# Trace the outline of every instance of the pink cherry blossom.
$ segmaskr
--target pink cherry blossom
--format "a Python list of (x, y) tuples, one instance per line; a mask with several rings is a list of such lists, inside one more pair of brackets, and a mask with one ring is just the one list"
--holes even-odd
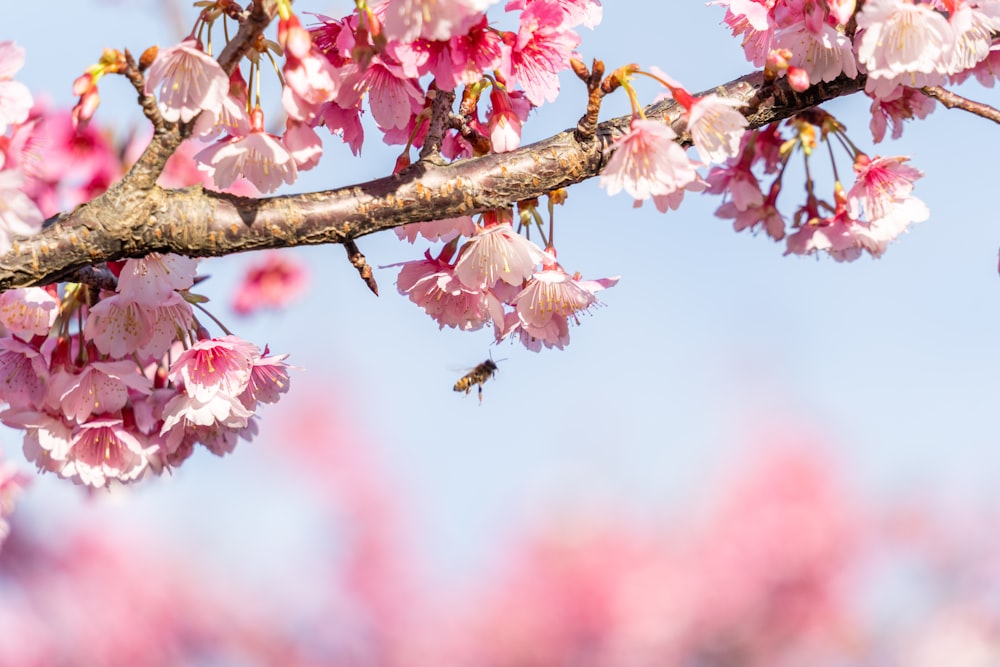
[(313, 128), (307, 124), (290, 120), (281, 141), (292, 157), (299, 171), (306, 171), (314, 167), (319, 163), (323, 150), (322, 140)]
[(520, 319), (524, 324), (534, 327), (544, 327), (553, 316), (567, 317), (586, 309), (597, 301), (594, 293), (584, 288), (561, 269), (555, 268), (535, 273), (512, 302)]
[(269, 308), (284, 308), (293, 300), (301, 295), (308, 286), (308, 277), (304, 264), (289, 253), (273, 251), (266, 253), (247, 268), (233, 298), (232, 307), (239, 315), (248, 315), (260, 309)]
[(98, 488), (106, 485), (109, 480), (130, 481), (137, 479), (148, 466), (147, 449), (140, 437), (126, 428), (120, 418), (100, 418), (81, 424), (71, 441), (68, 459), (60, 474), (65, 477), (78, 478), (81, 483)]
[(300, 59), (288, 53), (283, 70), (286, 85), (282, 93), (282, 105), (291, 118), (300, 121), (312, 121), (316, 116), (322, 104), (335, 97), (339, 78), (331, 62), (317, 50), (313, 50)]
[(716, 210), (715, 215), (721, 218), (734, 218), (733, 229), (738, 232), (748, 229), (755, 231), (761, 227), (768, 236), (777, 241), (783, 240), (785, 233), (785, 221), (776, 206), (777, 195), (780, 191), (780, 187), (773, 187), (766, 198), (751, 202), (740, 208), (735, 199), (725, 202)]
[(278, 190), (282, 183), (293, 184), (298, 176), (295, 159), (276, 137), (263, 131), (263, 114), (257, 108), (252, 115), (251, 132), (243, 137), (231, 137), (215, 143), (204, 149), (195, 156), (200, 169), (210, 174), (216, 186), (222, 189), (228, 188), (238, 177), (243, 176), (264, 194)]
[(455, 268), (455, 274), (466, 288), (482, 290), (492, 288), (499, 280), (512, 285), (519, 285), (531, 276), (535, 268), (544, 259), (544, 253), (532, 242), (515, 232), (510, 223), (500, 223), (488, 228), (477, 230), (477, 234), (462, 246)]
[(527, 98), (535, 107), (547, 101), (554, 102), (559, 92), (558, 72), (569, 68), (569, 61), (581, 38), (564, 24), (565, 16), (560, 7), (554, 3), (537, 1), (529, 4), (520, 17), (519, 29), (514, 42), (506, 52), (500, 70), (510, 86), (519, 84), (524, 91)]
[(341, 74), (346, 80), (339, 86), (336, 100), (337, 104), (346, 109), (356, 107), (364, 95), (368, 95), (372, 116), (380, 128), (384, 130), (405, 128), (410, 121), (411, 117), (420, 111), (424, 102), (424, 94), (417, 82), (405, 74), (401, 67), (377, 57), (364, 68), (356, 66), (345, 68)]
[(952, 47), (954, 35), (948, 21), (929, 4), (915, 4), (902, 0), (868, 0), (856, 17), (860, 35), (855, 40), (858, 59), (868, 75), (866, 90), (879, 96), (889, 93), (900, 83), (911, 85), (928, 85), (942, 80), (947, 68), (945, 56)]
[(477, 227), (471, 216), (462, 216), (448, 219), (409, 224), (394, 228), (395, 233), (400, 240), (406, 240), (413, 244), (419, 235), (430, 241), (435, 242), (439, 241), (446, 243), (460, 236), (472, 237)]
[(93, 361), (85, 365), (78, 374), (71, 374), (64, 371), (58, 372), (52, 379), (49, 390), (53, 404), (58, 406), (64, 416), (82, 424), (93, 415), (100, 415), (114, 413), (122, 409), (129, 400), (129, 390), (147, 395), (152, 389), (151, 380), (139, 373), (139, 369), (132, 360), (120, 361)]
[(709, 172), (707, 179), (708, 187), (707, 192), (713, 194), (724, 194), (737, 211), (742, 211), (759, 206), (763, 203), (764, 195), (760, 187), (760, 182), (751, 169), (752, 159), (746, 159), (749, 154), (740, 158), (731, 160), (725, 166), (715, 167)]
[(512, 151), (520, 145), (522, 120), (526, 118), (530, 105), (525, 106), (523, 115), (515, 111), (511, 95), (497, 86), (493, 86), (490, 95), (492, 106), (489, 115), (487, 127), (491, 142), (494, 151), (499, 153)]
[(24, 63), (24, 50), (11, 41), (1, 41), (0, 46), (0, 134), (6, 133), (8, 125), (20, 124), (27, 120), (33, 101), (31, 94), (27, 87), (21, 82), (13, 81), (13, 76), (20, 70)]
[(172, 292), (154, 307), (140, 307), (146, 316), (148, 323), (147, 336), (136, 350), (139, 360), (156, 360), (161, 358), (177, 340), (183, 341), (191, 335), (195, 322), (192, 305), (177, 292)]
[(120, 359), (134, 352), (147, 343), (152, 333), (152, 325), (147, 308), (133, 301), (125, 299), (118, 293), (106, 297), (90, 308), (84, 328), (84, 335), (93, 342), (101, 353)]
[(819, 26), (817, 31), (812, 30), (805, 22), (799, 22), (779, 30), (775, 35), (775, 47), (791, 50), (792, 56), (788, 61), (791, 66), (802, 68), (808, 72), (810, 85), (831, 81), (843, 74), (853, 79), (858, 73), (851, 40), (832, 26), (825, 23)]
[(0, 172), (0, 255), (11, 250), (13, 238), (17, 236), (29, 236), (39, 232), (43, 220), (43, 214), (33, 200), (24, 192), (25, 178), (20, 170), (5, 170)]
[(229, 93), (223, 97), (221, 104), (217, 107), (207, 107), (197, 119), (192, 134), (202, 140), (206, 140), (224, 135), (242, 136), (250, 132), (250, 116), (247, 108), (248, 94), (247, 85), (239, 69), (235, 69), (230, 79)]
[(47, 360), (40, 350), (35, 347), (10, 336), (0, 337), (0, 400), (6, 401), (13, 407), (40, 407), (46, 393), (50, 375)]
[(746, 106), (744, 102), (731, 98), (722, 97), (714, 93), (695, 99), (688, 115), (688, 130), (691, 135), (694, 146), (701, 160), (706, 163), (722, 163), (728, 158), (738, 154), (742, 138), (745, 134), (748, 121), (737, 109)]
[(602, 20), (603, 10), (600, 0), (509, 0), (505, 6), (506, 11), (523, 10), (533, 2), (552, 2), (559, 7), (565, 16), (565, 25), (569, 27), (581, 24), (593, 30)]
[(198, 259), (172, 254), (151, 253), (144, 258), (126, 260), (118, 278), (118, 292), (124, 300), (134, 302), (146, 306), (155, 306), (161, 303), (176, 290), (185, 290), (192, 286), (197, 268)]
[(160, 50), (146, 74), (145, 91), (147, 95), (157, 94), (161, 114), (167, 122), (189, 122), (203, 110), (208, 109), (218, 112), (229, 90), (229, 79), (217, 62), (203, 51), (199, 42), (194, 39), (188, 39), (175, 46)]
[(203, 401), (183, 393), (175, 396), (163, 407), (163, 422), (160, 435), (166, 435), (169, 442), (176, 442), (178, 438), (182, 439), (191, 428), (200, 426), (214, 428), (235, 429), (244, 428), (254, 413), (245, 407), (238, 398), (224, 393), (218, 393)]
[(423, 260), (403, 263), (397, 281), (398, 290), (423, 309), (437, 322), (442, 330), (446, 326), (466, 331), (478, 330), (491, 321), (503, 321), (502, 308), (497, 298), (483, 290), (467, 287), (455, 274), (455, 267), (442, 259), (433, 259), (428, 250)]
[(724, 21), (730, 28), (734, 36), (743, 35), (742, 42), (745, 54), (748, 60), (758, 67), (763, 67), (767, 56), (773, 46), (773, 35), (775, 27), (770, 13), (775, 4), (773, 0), (766, 2), (755, 0), (714, 0), (708, 4), (726, 6), (727, 10)]
[(695, 166), (688, 158), (684, 150), (676, 142), (677, 134), (661, 120), (633, 119), (629, 131), (614, 143), (614, 151), (601, 175), (600, 185), (606, 188), (610, 196), (623, 190), (636, 199), (645, 199), (655, 195), (665, 195), (683, 187), (697, 177)]
[(955, 74), (971, 69), (990, 55), (993, 42), (992, 35), (1000, 30), (1000, 6), (995, 2), (978, 2), (975, 7), (971, 2), (960, 2), (955, 10), (948, 18), (954, 34), (954, 38), (947, 67), (948, 73)]
[(918, 90), (901, 85), (896, 87), (893, 91), (884, 96), (874, 98), (871, 107), (872, 118), (869, 125), (875, 143), (881, 142), (884, 138), (887, 129), (891, 128), (891, 135), (894, 140), (902, 136), (904, 121), (916, 118), (921, 119), (926, 118), (937, 106), (934, 100), (923, 94)]
[(27, 460), (35, 463), (39, 471), (60, 472), (68, 456), (70, 442), (73, 435), (72, 429), (60, 416), (30, 409), (11, 408), (0, 413), (0, 420), (6, 426), (24, 431), (23, 444), (23, 451)]
[(535, 352), (541, 352), (541, 347), (563, 349), (570, 341), (568, 317), (562, 316), (553, 316), (541, 327), (534, 326), (521, 320), (516, 312), (509, 312), (505, 317), (505, 325), (503, 329), (497, 329), (497, 340), (516, 335), (519, 341), (529, 350)]
[(856, 180), (847, 195), (849, 204), (857, 216), (863, 209), (865, 217), (869, 222), (886, 217), (888, 209), (900, 200), (910, 197), (914, 182), (924, 174), (919, 170), (904, 164), (910, 159), (906, 157), (879, 157), (871, 159), (862, 154), (855, 162)]
[(569, 341), (569, 320), (579, 324), (577, 314), (597, 303), (595, 292), (614, 286), (619, 281), (618, 277), (586, 281), (580, 280), (579, 275), (571, 277), (556, 264), (552, 255), (546, 254), (546, 269), (534, 274), (524, 287), (511, 301), (516, 310), (506, 317), (504, 330), (498, 333), (497, 339), (516, 333), (526, 348), (538, 352), (542, 346), (562, 349)]
[(0, 322), (7, 331), (27, 342), (34, 336), (47, 335), (56, 319), (59, 303), (58, 299), (43, 288), (32, 287), (8, 290), (0, 295)]
[(198, 341), (174, 360), (168, 374), (169, 379), (176, 383), (183, 382), (185, 393), (196, 400), (204, 402), (220, 394), (231, 397), (238, 397), (246, 388), (254, 361), (260, 357), (260, 350), (254, 345), (234, 335)]
[(364, 139), (364, 130), (360, 119), (361, 111), (357, 105), (349, 108), (345, 108), (333, 102), (327, 102), (321, 109), (322, 122), (331, 133), (339, 134), (344, 142), (348, 145), (355, 156), (359, 156)]
[(464, 34), (453, 37), (448, 43), (449, 49), (450, 63), (430, 64), (430, 72), (440, 81), (440, 86), (447, 88), (456, 87), (461, 83), (474, 84), (480, 80), (482, 73), (497, 69), (500, 65), (503, 55), (502, 38), (498, 32), (490, 28), (487, 17), (483, 16), (480, 21), (468, 29)]
[(469, 24), (478, 20), (478, 15), (496, 0), (389, 0), (383, 4), (384, 14), (383, 25), (387, 38), (404, 42), (411, 42), (420, 37), (431, 40), (447, 40), (464, 32)]
[(263, 355), (254, 361), (246, 390), (240, 396), (241, 402), (249, 409), (254, 409), (257, 403), (273, 404), (279, 400), (282, 394), (286, 393), (290, 386), (290, 379), (288, 373), (289, 366), (285, 362), (287, 354), (268, 356), (269, 352), (266, 348)]

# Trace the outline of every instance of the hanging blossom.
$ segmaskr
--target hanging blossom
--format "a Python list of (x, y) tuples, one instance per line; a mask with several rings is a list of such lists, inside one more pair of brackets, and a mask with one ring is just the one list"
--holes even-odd
[(623, 190), (637, 200), (643, 200), (652, 196), (667, 195), (684, 187), (696, 179), (696, 165), (690, 160), (682, 147), (676, 143), (677, 133), (662, 121), (639, 118), (633, 118), (628, 131), (610, 147), (613, 152), (600, 177), (600, 185), (606, 188), (610, 196)]
[(478, 229), (476, 235), (462, 246), (455, 268), (455, 274), (466, 288), (480, 290), (493, 288), (501, 281), (510, 285), (518, 286), (531, 275), (544, 257), (542, 250), (532, 242), (515, 232), (511, 224), (505, 222)]
[(849, 192), (845, 192), (838, 182), (835, 191), (835, 213), (823, 217), (812, 199), (803, 211), (807, 221), (797, 231), (787, 237), (787, 254), (810, 254), (817, 251), (824, 251), (839, 261), (851, 261), (859, 257), (863, 251), (877, 258), (883, 254), (889, 243), (907, 230), (910, 224), (927, 220), (930, 211), (923, 202), (911, 195), (913, 181), (923, 175), (917, 170), (903, 165), (907, 158), (878, 158), (872, 160), (860, 155), (855, 165), (856, 181)]
[[(118, 275), (116, 292), (102, 292), (96, 305), (82, 287), (69, 285), (61, 295), (37, 288), (8, 292), (0, 303), (0, 322), (16, 335), (0, 336), (0, 398), (10, 406), (0, 414), (3, 424), (24, 431), (24, 453), (42, 469), (91, 487), (130, 482), (182, 463), (200, 443), (218, 455), (231, 450), (238, 438), (251, 439), (258, 403), (271, 402), (288, 389), (287, 367), (281, 357), (270, 357), (248, 342), (231, 335), (212, 339), (196, 320), (186, 294), (193, 284), (197, 261), (179, 256), (154, 254), (144, 259), (131, 259), (111, 267)], [(71, 327), (83, 318), (82, 331), (73, 333)]]
[(218, 188), (223, 189), (230, 187), (239, 176), (244, 177), (263, 193), (275, 192), (283, 183), (292, 184), (296, 180), (298, 170), (294, 158), (277, 137), (264, 131), (263, 111), (258, 107), (251, 113), (251, 128), (249, 133), (243, 136), (228, 137), (205, 148), (194, 157), (200, 169), (209, 174)]
[(514, 335), (530, 350), (538, 352), (542, 347), (562, 349), (569, 341), (569, 321), (579, 324), (578, 315), (597, 303), (596, 292), (614, 286), (619, 281), (618, 277), (583, 282), (578, 274), (570, 277), (555, 260), (554, 251), (546, 252), (543, 270), (533, 274), (523, 287), (510, 301), (515, 310), (506, 316), (504, 329), (497, 329), (497, 340)]
[(189, 122), (202, 111), (207, 109), (216, 112), (220, 109), (229, 90), (229, 79), (216, 61), (204, 52), (198, 40), (190, 38), (175, 46), (160, 50), (146, 74), (145, 91), (147, 95), (156, 94), (161, 115), (168, 122)]
[(443, 328), (447, 326), (465, 331), (479, 330), (489, 322), (503, 322), (503, 311), (500, 302), (493, 294), (477, 287), (467, 287), (456, 274), (455, 267), (450, 261), (457, 244), (451, 241), (435, 259), (427, 250), (423, 260), (404, 262), (397, 279), (398, 290), (421, 308)]

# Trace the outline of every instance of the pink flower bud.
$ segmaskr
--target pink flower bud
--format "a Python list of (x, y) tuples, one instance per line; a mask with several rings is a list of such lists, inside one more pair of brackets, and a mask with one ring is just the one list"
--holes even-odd
[(809, 88), (810, 83), (809, 78), (809, 73), (804, 69), (796, 67), (789, 67), (788, 72), (788, 78), (791, 88), (797, 92), (802, 92)]

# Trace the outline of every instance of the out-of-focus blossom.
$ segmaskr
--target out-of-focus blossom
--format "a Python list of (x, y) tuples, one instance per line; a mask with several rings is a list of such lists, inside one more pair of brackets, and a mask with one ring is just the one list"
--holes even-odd
[(5, 170), (0, 172), (0, 254), (8, 252), (12, 246), (12, 241), (15, 236), (29, 236), (39, 232), (43, 220), (43, 216), (37, 205), (23, 190), (25, 182), (23, 174), (17, 170)]
[(9, 125), (23, 123), (28, 117), (33, 101), (30, 91), (23, 83), (13, 80), (13, 76), (24, 66), (24, 49), (15, 45), (13, 41), (1, 41), (0, 46), (0, 134), (5, 133)]
[(16, 498), (30, 482), (30, 478), (17, 470), (13, 463), (0, 458), (0, 549), (11, 528), (6, 519), (12, 515)]
[(239, 315), (248, 315), (265, 308), (284, 308), (292, 301), (300, 296), (308, 286), (308, 276), (304, 264), (296, 259), (293, 254), (274, 251), (264, 254), (247, 268), (233, 298), (232, 307)]

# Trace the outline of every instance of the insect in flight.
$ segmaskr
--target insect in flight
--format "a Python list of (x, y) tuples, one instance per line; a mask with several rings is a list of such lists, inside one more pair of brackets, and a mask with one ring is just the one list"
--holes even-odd
[(498, 367), (495, 361), (491, 358), (486, 360), (475, 367), (457, 381), (454, 386), (454, 391), (459, 392), (463, 391), (468, 395), (471, 391), (473, 386), (478, 384), (479, 401), (481, 405), (482, 401), (482, 385), (496, 373)]

